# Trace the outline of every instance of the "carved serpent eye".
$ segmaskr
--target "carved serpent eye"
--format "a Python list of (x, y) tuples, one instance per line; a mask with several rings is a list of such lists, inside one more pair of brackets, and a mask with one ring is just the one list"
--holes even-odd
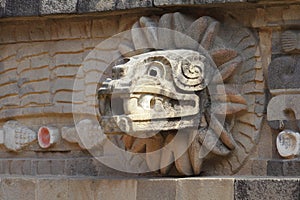
[(149, 74), (151, 76), (156, 77), (158, 72), (157, 73), (157, 69), (150, 69)]
[(149, 66), (147, 71), (147, 75), (153, 77), (160, 77), (162, 78), (164, 74), (164, 68), (162, 64), (156, 61), (153, 62), (148, 65)]

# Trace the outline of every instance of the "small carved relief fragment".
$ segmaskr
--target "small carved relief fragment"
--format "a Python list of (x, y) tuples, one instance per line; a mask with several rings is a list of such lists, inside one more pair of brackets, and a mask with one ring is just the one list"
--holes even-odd
[(300, 155), (300, 134), (297, 132), (296, 132), (289, 130), (285, 130), (281, 132), (278, 134), (276, 142), (277, 149), (280, 155), (285, 158), (292, 158)]
[(38, 131), (38, 142), (40, 147), (43, 148), (48, 148), (56, 143), (60, 140), (60, 135), (59, 131), (56, 127), (44, 126), (42, 128), (41, 126), (39, 130)]
[(283, 32), (281, 36), (281, 42), (283, 51), (287, 53), (300, 52), (300, 31), (296, 30), (289, 30), (284, 32)]
[(0, 131), (1, 135), (0, 134), (1, 138), (0, 141), (10, 150), (14, 151), (18, 151), (20, 150), (31, 143), (37, 139), (37, 136), (35, 132), (23, 125), (16, 121), (9, 121), (5, 123), (3, 127), (3, 131)]
[(74, 143), (78, 143), (79, 146), (84, 149), (91, 149), (94, 147), (103, 143), (106, 137), (102, 134), (102, 130), (98, 122), (95, 122), (89, 119), (85, 119), (78, 122), (75, 126), (76, 127), (63, 127), (62, 130), (62, 138), (69, 142)]

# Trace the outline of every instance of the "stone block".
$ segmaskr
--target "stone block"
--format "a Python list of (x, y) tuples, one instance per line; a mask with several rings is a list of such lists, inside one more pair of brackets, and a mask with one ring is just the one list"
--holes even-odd
[[(299, 99), (300, 95), (298, 94), (284, 94), (273, 97), (270, 101), (267, 108), (267, 120), (269, 121), (269, 125), (273, 128), (275, 129), (279, 129), (283, 125), (283, 128), (288, 129), (292, 129), (297, 128), (296, 125), (299, 124), (300, 116), (300, 111), (297, 105), (299, 105)], [(281, 125), (280, 121), (278, 120), (282, 120), (283, 124)]]
[(30, 82), (26, 84), (25, 84), (20, 88), (19, 93), (20, 96), (29, 95), (31, 94), (29, 93), (44, 93), (49, 92), (50, 86), (50, 81), (48, 80), (46, 80), (44, 81)]
[(65, 173), (65, 160), (52, 160), (51, 163), (51, 174), (56, 175), (64, 175)]
[[(52, 93), (54, 93), (60, 91), (72, 91), (73, 89), (74, 83), (74, 79), (68, 78), (59, 78), (55, 80), (54, 79), (53, 86), (51, 88)], [(65, 92), (68, 97), (70, 94), (67, 92)], [(72, 93), (71, 96), (70, 96), (72, 99)]]
[(64, 170), (66, 175), (73, 176), (77, 174), (77, 163), (75, 159), (68, 159), (66, 160), (65, 161), (65, 170)]
[(97, 180), (94, 185), (95, 189), (96, 187), (95, 194), (95, 199), (107, 199), (111, 200), (130, 199), (136, 199), (137, 189), (137, 181), (132, 179), (114, 179), (116, 180), (110, 179), (104, 179), (102, 180)]
[(64, 179), (53, 179), (47, 178), (49, 179), (38, 179), (37, 182), (37, 199), (46, 200), (63, 200), (68, 199), (68, 180)]
[(102, 11), (112, 10), (127, 9), (137, 8), (148, 7), (152, 7), (152, 0), (138, 1), (140, 0), (128, 0), (122, 1), (108, 0), (104, 1), (100, 0), (90, 0), (92, 1), (79, 0), (78, 3), (78, 12), (81, 13), (89, 12)]
[(58, 20), (54, 23), (50, 24), (49, 30), (51, 39), (57, 39), (86, 38), (90, 37), (90, 31), (91, 21), (85, 20), (87, 21), (76, 21), (68, 20), (66, 21), (62, 20)]
[(94, 193), (96, 188), (94, 186), (94, 180), (86, 180), (71, 179), (69, 182), (68, 198), (71, 200), (76, 200), (91, 199), (95, 199), (94, 197)]
[(79, 68), (80, 67), (74, 67), (60, 66), (62, 67), (58, 67), (54, 69), (54, 72), (57, 77), (75, 77), (76, 74)]
[(297, 160), (292, 160), (284, 161), (283, 166), (283, 170), (284, 176), (291, 176), (295, 177), (296, 176), (300, 176), (300, 161), (299, 159)]
[(272, 160), (268, 161), (267, 170), (267, 175), (270, 176), (299, 176), (300, 174), (300, 160), (293, 159), (291, 160)]
[(17, 24), (15, 33), (16, 41), (20, 42), (21, 41), (29, 41), (30, 39), (29, 31), (28, 30), (28, 26), (25, 24), (21, 24), (19, 25), (18, 26)]
[(14, 25), (1, 25), (0, 34), (0, 43), (4, 43), (15, 42), (16, 40), (15, 34), (11, 34), (16, 32), (16, 26)]
[(5, 16), (5, 5), (2, 6), (0, 3), (0, 18), (4, 16)]
[(74, 13), (76, 12), (76, 8), (77, 0), (63, 0), (65, 1), (57, 0), (41, 0), (40, 11), (40, 12), (42, 15), (53, 14)]
[[(39, 94), (31, 93), (33, 94), (27, 95), (21, 98), (21, 105), (24, 106), (31, 104), (40, 105), (48, 104), (52, 102), (51, 101), (50, 94), (49, 93), (45, 93)], [(34, 114), (29, 112), (28, 114)]]
[(48, 66), (49, 66), (50, 59), (51, 59), (49, 55), (46, 52), (45, 54), (34, 56), (30, 58), (30, 63), (32, 68), (42, 68)]
[(235, 199), (249, 199), (253, 200), (270, 199), (277, 199), (284, 200), (299, 199), (300, 195), (299, 191), (300, 189), (299, 180), (295, 179), (283, 179), (285, 178), (277, 179), (273, 178), (267, 179), (258, 179), (252, 178), (254, 179), (237, 179), (234, 184), (235, 192)]
[(8, 159), (0, 159), (0, 173), (1, 175), (5, 174), (7, 174), (5, 175), (10, 174), (10, 160)]
[[(103, 19), (94, 19), (92, 25), (92, 36), (95, 38), (101, 38), (110, 37), (116, 34), (118, 30), (119, 26), (119, 25), (118, 21), (110, 18), (105, 18)], [(100, 41), (96, 43), (97, 44), (101, 43), (100, 42)]]
[(1, 190), (2, 196), (1, 194), (1, 199), (12, 199), (16, 200), (27, 199), (36, 199), (35, 186), (36, 188), (36, 181), (32, 179), (20, 178), (6, 178), (1, 180)]
[(50, 175), (51, 173), (51, 160), (38, 160), (37, 163), (37, 174), (40, 175)]
[(267, 168), (268, 164), (267, 166), (268, 161), (263, 159), (261, 160), (253, 160), (252, 163), (251, 170), (251, 174), (257, 176), (266, 176), (267, 174)]
[(248, 2), (245, 0), (154, 0), (154, 2), (153, 2), (155, 6), (160, 6), (177, 5), (181, 5), (198, 4), (207, 4), (224, 3), (229, 3), (244, 2)]
[(91, 158), (84, 158), (82, 159), (77, 159), (76, 164), (77, 171), (77, 175), (92, 176), (96, 176), (97, 174), (97, 170), (93, 164), (91, 163), (93, 162)]
[(54, 56), (55, 61), (55, 65), (58, 66), (80, 66), (82, 64), (83, 60), (82, 55), (81, 53), (71, 54), (71, 52), (66, 53), (64, 54), (59, 54)]
[(14, 159), (10, 161), (10, 174), (17, 175), (32, 175), (31, 164), (31, 160), (14, 160)]
[(166, 199), (171, 200), (175, 200), (176, 198), (176, 179), (140, 179), (139, 181), (138, 179), (137, 190), (137, 195), (136, 199), (139, 200), (153, 200), (151, 199), (160, 200), (164, 200)]
[(272, 94), (272, 90), (277, 89), (295, 89), (300, 88), (300, 78), (298, 75), (300, 72), (300, 57), (298, 56), (292, 57), (288, 56), (284, 56), (275, 59), (271, 62), (268, 68), (268, 86)]
[(210, 200), (208, 199), (214, 200), (212, 199), (232, 200), (234, 197), (234, 179), (232, 178), (189, 178), (185, 179), (179, 179), (178, 181), (176, 195), (176, 199), (205, 199)]
[(5, 15), (9, 17), (16, 16), (35, 16), (39, 15), (39, 1), (35, 0), (6, 0)]

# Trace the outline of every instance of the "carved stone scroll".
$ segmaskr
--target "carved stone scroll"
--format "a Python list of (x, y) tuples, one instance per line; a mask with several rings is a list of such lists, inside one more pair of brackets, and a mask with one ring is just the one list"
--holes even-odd
[(294, 56), (285, 56), (277, 58), (272, 61), (269, 66), (268, 72), (269, 76), (268, 83), (270, 91), (273, 97), (270, 101), (268, 105), (267, 112), (267, 120), (269, 121), (269, 125), (274, 129), (280, 130), (287, 129), (291, 129), (295, 131), (299, 129), (300, 112), (298, 107), (299, 103), (300, 95), (300, 79), (299, 75), (300, 71), (300, 57), (296, 55)]

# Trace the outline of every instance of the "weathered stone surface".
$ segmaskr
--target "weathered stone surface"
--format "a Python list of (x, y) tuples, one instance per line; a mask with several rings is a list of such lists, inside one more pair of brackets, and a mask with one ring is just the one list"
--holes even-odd
[(52, 180), (54, 179), (39, 179), (36, 184), (37, 184), (36, 192), (37, 194), (37, 199), (51, 200), (54, 199), (59, 200), (63, 200), (68, 198), (68, 180), (64, 179)]
[(95, 188), (94, 183), (95, 185), (95, 181), (91, 180), (75, 180), (70, 179), (68, 185), (68, 198), (71, 199), (77, 200), (88, 199), (95, 199), (95, 190), (98, 188)]
[(268, 161), (268, 163), (267, 174), (270, 176), (291, 176), (295, 177), (296, 176), (300, 176), (300, 160), (298, 159), (295, 159), (291, 160), (272, 160)]
[(9, 121), (5, 123), (3, 127), (2, 138), (3, 144), (9, 149), (13, 151), (17, 151), (20, 150), (31, 143), (37, 139), (36, 133), (27, 127), (23, 125), (22, 125), (16, 121)]
[(98, 122), (93, 121), (89, 119), (85, 119), (80, 121), (76, 124), (76, 127), (63, 127), (62, 130), (62, 138), (72, 143), (78, 143), (81, 148), (86, 149), (91, 149), (97, 146), (97, 145), (101, 145), (106, 140), (106, 136), (104, 136), (101, 127), (100, 127)]
[(276, 142), (277, 149), (280, 155), (285, 158), (293, 158), (300, 155), (300, 134), (297, 132), (296, 132), (289, 130), (284, 130), (278, 134)]
[(5, 179), (2, 179), (1, 182), (1, 190), (0, 194), (2, 199), (34, 199), (36, 198), (36, 194), (35, 190), (36, 186), (36, 182), (34, 179), (18, 178), (9, 178)]
[(38, 16), (39, 14), (39, 1), (35, 0), (6, 0), (5, 9), (5, 15), (10, 17), (17, 16)]
[[(300, 102), (299, 101), (299, 94), (282, 94), (272, 98), (269, 103), (267, 109), (267, 119), (269, 122), (269, 124), (272, 128), (277, 129), (290, 129), (295, 130), (297, 129), (300, 118), (300, 111), (298, 106)], [(285, 93), (285, 91), (282, 92)], [(297, 90), (296, 93), (298, 93)]]
[[(269, 199), (298, 200), (299, 196), (299, 178), (284, 178), (280, 179), (272, 178), (216, 178), (207, 178), (167, 179), (138, 179), (140, 180), (128, 179), (84, 178), (78, 177), (55, 177), (41, 178), (35, 177), (29, 178), (19, 177), (17, 178), (2, 178), (1, 183), (0, 194), (3, 199), (12, 199), (16, 200), (27, 199), (110, 199), (130, 199), (134, 200), (147, 199), (168, 199), (172, 200), (191, 199), (251, 199)], [(142, 188), (145, 194), (138, 191)]]
[(300, 57), (298, 56), (292, 57), (288, 56), (285, 56), (274, 59), (270, 64), (268, 70), (268, 86), (272, 93), (272, 90), (277, 89), (289, 89), (300, 88), (300, 78), (298, 75), (300, 72)]
[(9, 163), (9, 174), (14, 175), (34, 175), (32, 169), (32, 161), (29, 159), (26, 160), (13, 160), (9, 161), (7, 160), (5, 161)]
[(95, 199), (108, 199), (112, 200), (127, 199), (136, 199), (137, 193), (137, 180), (131, 179), (122, 179), (120, 180), (102, 180), (96, 181), (95, 185), (97, 189), (96, 188), (95, 195)]
[(298, 39), (300, 36), (300, 32), (294, 30), (290, 30), (282, 33), (281, 38), (281, 42), (283, 51), (287, 53), (299, 52), (300, 51), (300, 47)]
[(89, 12), (102, 11), (113, 10), (126, 9), (139, 8), (148, 7), (152, 7), (152, 0), (147, 0), (143, 1), (135, 0), (131, 1), (131, 0), (120, 1), (110, 0), (105, 1), (99, 0), (94, 0), (88, 1), (82, 0), (78, 0), (78, 12), (80, 13)]
[(62, 1), (56, 0), (41, 0), (40, 4), (40, 12), (42, 15), (51, 14), (69, 13), (75, 13), (76, 11), (77, 0), (66, 0)]
[[(298, 102), (300, 90), (300, 80), (298, 75), (300, 72), (300, 61), (299, 56), (284, 56), (276, 58), (271, 62), (268, 68), (268, 84), (270, 91), (273, 96), (268, 105), (267, 110), (267, 119), (271, 128), (275, 129), (286, 129), (297, 130), (299, 125), (299, 119), (300, 119), (298, 107), (299, 102)], [(297, 44), (293, 44), (296, 42), (288, 38), (291, 32), (287, 32), (282, 40), (283, 46), (284, 51), (291, 52), (297, 51)]]
[(2, 1), (0, 4), (0, 18), (4, 16), (5, 14), (5, 1)]
[(225, 179), (221, 179), (212, 178), (214, 179), (205, 178), (199, 179), (195, 178), (189, 178), (185, 179), (178, 180), (176, 194), (176, 199), (219, 199), (230, 200), (234, 199), (234, 179), (227, 178)]
[(281, 179), (273, 179), (239, 179), (235, 180), (235, 184), (234, 185), (235, 189), (234, 194), (235, 199), (250, 199), (254, 200), (267, 199), (272, 199), (289, 200), (293, 199), (294, 200), (299, 199), (300, 195), (299, 191), (300, 189), (299, 180), (295, 179), (287, 179), (289, 180)]
[(177, 183), (176, 179), (140, 179), (142, 180), (138, 180), (137, 187), (137, 194), (136, 199), (139, 200), (150, 200), (154, 199), (159, 200), (163, 200), (167, 199), (170, 200), (175, 200), (177, 195), (176, 192)]
[(154, 5), (157, 6), (177, 5), (182, 5), (205, 4), (209, 4), (226, 3), (232, 3), (243, 2), (247, 2), (247, 0), (154, 0)]

